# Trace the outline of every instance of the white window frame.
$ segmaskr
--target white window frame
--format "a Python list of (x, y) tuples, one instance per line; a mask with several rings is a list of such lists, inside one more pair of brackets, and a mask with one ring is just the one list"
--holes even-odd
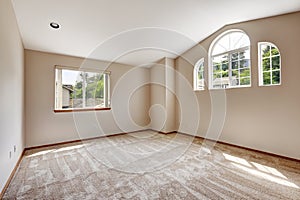
[[(282, 81), (282, 72), (281, 68), (282, 64), (282, 59), (281, 54), (279, 49), (274, 43), (270, 42), (258, 42), (258, 63), (259, 81), (259, 86), (267, 87), (270, 86), (280, 86)], [(270, 79), (271, 83), (266, 85), (264, 84), (263, 75), (263, 69), (262, 62), (263, 58), (261, 53), (262, 49), (261, 50), (262, 45), (267, 45), (272, 47), (272, 46), (278, 49), (279, 55), (271, 56), (270, 54)], [(279, 66), (279, 70), (272, 70), (272, 57), (276, 57), (279, 56), (280, 58)], [(274, 71), (279, 71), (280, 73), (280, 80), (278, 84), (273, 84), (272, 81), (272, 72)]]
[[(229, 89), (234, 88), (244, 88), (251, 87), (252, 85), (252, 80), (251, 53), (251, 41), (249, 45), (249, 46), (244, 47), (240, 48), (214, 55), (212, 55), (212, 51), (213, 51), (215, 46), (219, 41), (220, 40), (227, 35), (235, 32), (239, 32), (245, 34), (249, 39), (250, 41), (250, 37), (242, 30), (238, 29), (231, 29), (226, 31), (225, 31), (215, 38), (211, 44), (209, 48), (208, 57), (208, 72), (209, 82), (208, 87), (209, 85), (209, 90)], [(225, 88), (214, 88), (213, 85), (213, 57), (216, 57), (222, 55), (228, 54), (228, 76), (229, 78), (232, 70), (231, 63), (231, 59), (230, 55), (238, 52), (243, 51), (244, 50), (249, 50), (250, 52), (250, 68), (249, 66), (250, 74), (250, 83), (251, 84), (247, 85), (229, 86)]]
[[(205, 90), (205, 86), (204, 69), (204, 58), (201, 58), (201, 59), (197, 61), (194, 67), (193, 76), (194, 87), (194, 91), (198, 91)], [(203, 86), (199, 87), (199, 82), (200, 80), (198, 76), (199, 71), (201, 67), (202, 67), (201, 71), (202, 75)]]
[[(111, 72), (110, 71), (106, 71), (94, 69), (81, 69), (77, 67), (64, 66), (60, 66), (56, 65), (55, 68), (55, 80), (54, 82), (55, 86), (54, 105), (54, 110), (57, 111), (80, 110), (87, 109), (98, 110), (110, 108), (110, 76)], [(56, 76), (57, 70), (61, 70), (60, 73), (63, 70), (71, 70), (79, 72), (88, 73), (96, 73), (103, 74), (104, 78), (104, 98), (103, 96), (104, 102), (104, 107), (98, 108), (100, 109), (93, 107), (88, 107), (84, 105), (85, 103), (85, 85), (86, 81), (85, 80), (85, 76), (83, 76), (83, 98), (83, 107), (81, 108), (59, 108), (57, 100), (57, 93), (59, 89), (57, 89), (61, 87), (61, 81), (58, 80), (58, 82), (57, 82), (57, 78)], [(58, 72), (58, 79), (63, 79), (62, 78), (62, 75)]]

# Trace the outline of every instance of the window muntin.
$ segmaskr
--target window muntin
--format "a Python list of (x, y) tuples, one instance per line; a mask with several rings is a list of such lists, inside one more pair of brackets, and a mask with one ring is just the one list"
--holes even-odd
[(55, 110), (62, 110), (94, 108), (106, 108), (110, 107), (109, 90), (109, 73), (90, 70), (80, 70), (73, 68), (56, 67), (55, 72)]
[(204, 78), (204, 58), (200, 59), (195, 65), (194, 70), (194, 90), (196, 91), (200, 90), (204, 90), (205, 83)]
[(211, 53), (213, 55), (221, 54), (227, 52), (232, 51), (236, 49), (240, 49), (241, 48), (250, 46), (250, 43), (249, 38), (246, 34), (241, 31), (237, 30), (231, 30), (233, 31), (225, 32), (225, 33), (218, 41), (214, 43), (214, 45), (213, 49)]
[(212, 44), (210, 50), (210, 89), (229, 88), (243, 87), (247, 87), (251, 86), (251, 78), (250, 45), (250, 41), (248, 36), (243, 32), (239, 30), (232, 30), (224, 33), (215, 40)]
[(262, 42), (258, 44), (259, 50), (259, 85), (261, 86), (265, 86), (280, 85), (281, 83), (281, 57), (279, 49), (273, 44), (268, 42)]

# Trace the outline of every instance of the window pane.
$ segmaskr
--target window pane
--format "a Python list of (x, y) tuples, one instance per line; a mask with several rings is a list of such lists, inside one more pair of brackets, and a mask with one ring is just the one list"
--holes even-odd
[(214, 68), (214, 73), (223, 73), (224, 71), (228, 71), (228, 56), (227, 54), (225, 55), (218, 56), (213, 58)]
[(239, 71), (237, 70), (232, 70), (232, 78), (238, 78)]
[(198, 78), (199, 80), (203, 79), (203, 71), (198, 71)]
[(223, 71), (222, 74), (222, 78), (227, 77), (229, 76), (228, 71)]
[(273, 71), (272, 74), (272, 84), (279, 84), (280, 82), (280, 71)]
[(231, 54), (231, 60), (234, 61), (238, 60), (238, 53), (235, 53)]
[(230, 48), (231, 50), (240, 48), (245, 47), (250, 45), (250, 41), (247, 35), (243, 33), (232, 33), (228, 36), (230, 36), (230, 44), (231, 48)]
[(74, 85), (76, 81), (77, 80), (81, 78), (80, 75), (79, 77), (80, 72), (73, 70), (67, 70), (63, 69), (62, 72), (62, 84), (67, 85)]
[(265, 57), (269, 57), (270, 55), (270, 46), (268, 45), (263, 44), (262, 46), (261, 44), (261, 54), (263, 58)]
[(221, 78), (221, 73), (217, 73), (213, 75), (213, 79)]
[(220, 83), (222, 86), (222, 88), (228, 88), (229, 84), (230, 86), (230, 81), (228, 77), (224, 77), (226, 78), (222, 78)]
[(199, 67), (199, 71), (203, 71), (204, 69), (204, 67), (203, 62), (202, 62)]
[(77, 71), (78, 75), (74, 86), (74, 93), (71, 100), (73, 103), (72, 109), (73, 108), (82, 108), (83, 106), (83, 85), (84, 87), (83, 79), (84, 73), (82, 72)]
[(228, 54), (223, 54), (225, 55), (219, 56), (221, 57), (221, 61), (224, 62), (228, 62)]
[(232, 69), (238, 69), (238, 61), (234, 61), (236, 62), (232, 62)]
[(221, 70), (221, 63), (214, 63), (214, 67), (213, 68), (214, 72), (217, 72)]
[(262, 63), (263, 71), (269, 71), (270, 69), (270, 58), (266, 58), (264, 59), (263, 59)]
[(240, 62), (240, 67), (243, 68), (249, 68), (250, 66), (250, 60), (246, 59), (242, 60)]
[(239, 53), (239, 58), (240, 60), (245, 59), (250, 59), (250, 51), (251, 50), (248, 49), (244, 50), (240, 52)]
[(247, 78), (241, 78), (240, 80), (240, 84), (243, 85), (250, 85), (250, 78), (249, 77)]
[(204, 80), (202, 79), (203, 80), (198, 80), (198, 89), (203, 89), (204, 87)]
[[(57, 101), (56, 108), (61, 109), (73, 108), (74, 106), (74, 101), (73, 103), (75, 88), (77, 81), (80, 81), (81, 77), (80, 78), (80, 74), (78, 71), (62, 69), (58, 69), (61, 71), (61, 89), (56, 88), (56, 95)], [(82, 100), (82, 93), (78, 98)], [(60, 92), (60, 95), (57, 94)]]
[(277, 55), (279, 55), (279, 51), (276, 47), (272, 46), (271, 49), (271, 54), (272, 56)]
[(270, 72), (264, 72), (263, 75), (263, 81), (264, 85), (268, 85), (271, 84), (270, 76)]
[(241, 69), (240, 72), (240, 77), (242, 78), (251, 76), (250, 75), (250, 69), (246, 68), (248, 69)]
[(86, 107), (104, 107), (104, 86), (103, 75), (99, 74), (101, 73), (96, 73), (89, 72), (85, 73), (86, 77)]
[(243, 51), (241, 52), (239, 52), (239, 59), (245, 59), (245, 53), (247, 52)]
[(228, 62), (228, 55), (226, 54), (222, 55), (213, 57), (213, 63), (221, 63), (225, 61)]
[(277, 57), (272, 57), (272, 69), (275, 70), (280, 68), (280, 56), (275, 56)]
[(222, 69), (223, 71), (227, 71), (228, 69), (228, 62), (225, 62), (225, 60), (222, 64)]
[(232, 86), (238, 86), (239, 84), (239, 79), (235, 78), (232, 78), (231, 83)]

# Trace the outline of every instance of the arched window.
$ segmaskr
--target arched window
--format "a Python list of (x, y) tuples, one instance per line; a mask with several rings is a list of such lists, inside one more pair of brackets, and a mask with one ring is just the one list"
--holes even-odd
[(251, 76), (250, 53), (250, 39), (243, 31), (239, 30), (230, 30), (225, 32), (215, 39), (212, 43), (209, 50), (209, 89), (227, 88), (246, 87), (251, 86)]
[(194, 75), (194, 88), (195, 92), (197, 90), (204, 90), (204, 58), (201, 59), (195, 64), (194, 69), (194, 73), (193, 71)]
[(258, 45), (259, 51), (258, 49), (259, 55), (259, 85), (262, 86), (280, 85), (281, 83), (281, 57), (279, 49), (273, 44), (268, 42), (259, 42)]

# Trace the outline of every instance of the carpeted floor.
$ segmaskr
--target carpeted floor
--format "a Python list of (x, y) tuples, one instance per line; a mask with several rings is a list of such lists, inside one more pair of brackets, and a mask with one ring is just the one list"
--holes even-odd
[(4, 199), (145, 199), (284, 199), (300, 199), (300, 162), (288, 160), (221, 144), (214, 145), (208, 142), (188, 136), (177, 134), (164, 135), (149, 131), (135, 133), (104, 138), (69, 144), (31, 150), (26, 152), (18, 170), (4, 195)]

